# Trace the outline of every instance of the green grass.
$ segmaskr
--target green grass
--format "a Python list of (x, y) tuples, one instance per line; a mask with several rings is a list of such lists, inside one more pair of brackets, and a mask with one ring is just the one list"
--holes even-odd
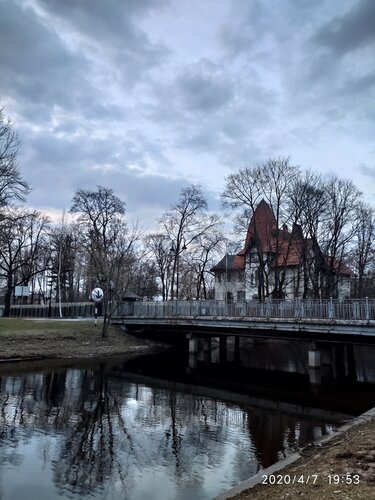
[(89, 333), (95, 331), (101, 331), (102, 321), (98, 321), (98, 326), (94, 327), (94, 321), (75, 321), (53, 320), (32, 320), (16, 318), (0, 318), (0, 335), (17, 334), (29, 334), (29, 335), (45, 333), (58, 333), (62, 334), (67, 333), (71, 334), (75, 332), (78, 333)]
[(108, 337), (102, 338), (102, 321), (98, 321), (96, 328), (93, 321), (33, 320), (14, 318), (0, 318), (0, 360), (17, 359), (50, 358), (58, 358), (86, 357), (126, 353), (134, 347), (143, 346), (147, 343), (125, 334), (119, 327), (108, 325)]

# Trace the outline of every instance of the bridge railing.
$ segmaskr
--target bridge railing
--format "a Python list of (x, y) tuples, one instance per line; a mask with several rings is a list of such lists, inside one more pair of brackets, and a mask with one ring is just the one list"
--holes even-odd
[(337, 319), (348, 320), (375, 320), (375, 299), (351, 299), (343, 300), (329, 299), (325, 300), (295, 299), (293, 300), (270, 300), (260, 301), (254, 300), (246, 302), (230, 303), (215, 300), (199, 301), (173, 301), (137, 302), (132, 304), (131, 308), (125, 304), (120, 305), (117, 311), (117, 315), (122, 316), (151, 317), (153, 318), (209, 316), (214, 317), (261, 318), (310, 319), (324, 319), (333, 320)]

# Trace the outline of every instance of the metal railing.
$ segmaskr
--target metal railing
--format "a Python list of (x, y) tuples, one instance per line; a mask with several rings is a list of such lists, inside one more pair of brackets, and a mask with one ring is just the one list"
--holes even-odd
[(347, 320), (351, 321), (362, 320), (375, 320), (375, 299), (365, 299), (353, 299), (339, 300), (335, 299), (321, 300), (312, 300), (308, 299), (251, 301), (242, 303), (228, 303), (214, 300), (200, 301), (137, 302), (130, 304), (125, 303), (118, 306), (116, 316), (130, 316), (152, 318), (191, 317), (201, 316), (243, 318), (280, 318), (300, 320), (307, 319)]
[[(44, 318), (60, 318), (59, 303), (53, 303), (51, 304), (32, 304), (12, 305), (10, 309), (10, 317)], [(95, 304), (92, 302), (82, 302), (80, 303), (63, 303), (61, 307), (62, 311), (62, 316), (67, 318), (74, 317), (93, 317), (94, 315)], [(4, 305), (0, 305), (0, 317), (2, 317), (4, 312)]]

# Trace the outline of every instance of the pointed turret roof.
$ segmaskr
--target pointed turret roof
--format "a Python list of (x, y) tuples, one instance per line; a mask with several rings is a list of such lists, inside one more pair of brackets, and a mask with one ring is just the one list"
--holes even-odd
[(273, 211), (266, 201), (263, 198), (256, 208), (253, 214), (248, 227), (244, 249), (237, 255), (245, 255), (248, 251), (250, 246), (254, 243), (258, 242), (263, 250), (266, 251), (270, 248), (271, 241), (273, 230), (277, 230), (277, 223)]

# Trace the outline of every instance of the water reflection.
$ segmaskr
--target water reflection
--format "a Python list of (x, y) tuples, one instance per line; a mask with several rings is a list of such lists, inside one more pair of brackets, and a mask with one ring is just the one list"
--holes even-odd
[[(146, 360), (120, 362), (73, 369), (46, 369), (35, 372), (2, 376), (0, 382), (0, 449), (1, 455), (0, 496), (4, 500), (17, 497), (32, 499), (76, 498), (141, 499), (201, 499), (210, 498), (286, 455), (302, 444), (332, 429), (332, 425), (322, 419), (284, 413), (274, 408), (254, 407), (248, 402), (224, 397), (229, 393), (221, 389), (219, 394), (204, 386), (188, 386), (183, 382), (162, 380), (138, 372), (148, 366), (152, 372), (151, 357)], [(182, 364), (181, 374), (186, 377), (185, 368)], [(160, 367), (160, 358), (154, 362)]]

